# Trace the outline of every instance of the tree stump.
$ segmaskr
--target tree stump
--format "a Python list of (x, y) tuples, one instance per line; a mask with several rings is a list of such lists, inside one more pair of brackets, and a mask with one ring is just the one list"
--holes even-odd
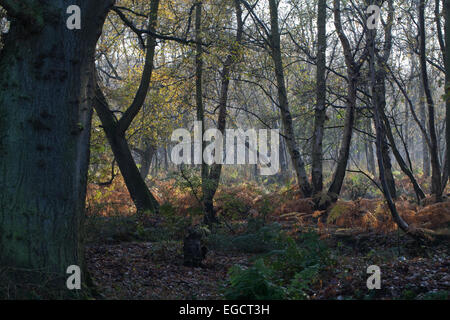
[(187, 234), (184, 239), (183, 249), (184, 257), (184, 265), (190, 267), (203, 267), (202, 262), (206, 256), (207, 252), (207, 248), (204, 246), (202, 246), (202, 231), (192, 228), (187, 231)]

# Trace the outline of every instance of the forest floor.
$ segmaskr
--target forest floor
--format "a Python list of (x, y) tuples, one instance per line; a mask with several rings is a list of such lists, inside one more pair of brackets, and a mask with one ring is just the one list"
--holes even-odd
[[(322, 273), (321, 280), (313, 286), (309, 299), (421, 299), (450, 298), (444, 294), (450, 292), (450, 264), (448, 244), (428, 246), (419, 246), (408, 238), (395, 232), (388, 235), (372, 234), (368, 233), (350, 237), (332, 236), (326, 240), (333, 253), (337, 263), (331, 268)], [(183, 266), (182, 242), (170, 242), (126, 242), (114, 244), (99, 244), (89, 246), (87, 250), (88, 268), (99, 291), (105, 299), (224, 299), (223, 292), (226, 285), (227, 273), (230, 267), (237, 264), (248, 267), (257, 255), (232, 252), (209, 251), (203, 268), (191, 268)], [(378, 265), (381, 269), (381, 289), (368, 291), (366, 281), (369, 276), (366, 272), (369, 265)]]
[[(260, 185), (248, 183), (222, 187), (216, 195), (217, 214), (222, 222), (219, 229), (209, 233), (206, 244), (209, 250), (202, 268), (190, 268), (183, 265), (183, 239), (187, 226), (201, 224), (202, 213), (193, 194), (171, 182), (166, 182), (157, 187), (158, 201), (163, 204), (159, 214), (146, 216), (145, 221), (123, 212), (132, 212), (133, 204), (121, 180), (107, 188), (94, 187), (90, 189), (88, 205), (89, 217), (87, 225), (87, 265), (100, 294), (104, 299), (224, 299), (232, 287), (229, 270), (238, 265), (251, 269), (261, 257), (279, 249), (276, 239), (294, 238), (296, 248), (290, 257), (286, 252), (277, 265), (272, 265), (278, 275), (270, 280), (288, 291), (294, 275), (290, 271), (298, 272), (299, 261), (305, 257), (315, 263), (314, 256), (322, 256), (322, 252), (316, 252), (317, 241), (308, 250), (308, 242), (304, 242), (310, 231), (325, 244), (328, 260), (320, 262), (320, 270), (300, 297), (313, 299), (450, 299), (450, 264), (448, 240), (435, 241), (430, 244), (419, 244), (403, 233), (399, 232), (385, 203), (380, 197), (365, 198), (354, 193), (355, 186), (351, 179), (346, 185), (345, 197), (353, 200), (340, 200), (326, 211), (316, 211), (313, 199), (303, 198), (297, 187), (276, 188), (268, 193)], [(419, 205), (411, 197), (401, 196), (396, 204), (400, 214), (410, 225), (433, 230), (442, 235), (450, 235), (450, 199), (436, 204), (431, 197)], [(381, 290), (367, 290), (368, 267), (374, 265), (381, 268)], [(408, 194), (409, 184), (401, 182), (402, 194)], [(283, 248), (290, 247), (287, 240)]]

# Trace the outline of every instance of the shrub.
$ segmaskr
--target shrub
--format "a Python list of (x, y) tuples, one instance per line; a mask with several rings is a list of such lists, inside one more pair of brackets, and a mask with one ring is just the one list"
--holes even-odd
[(312, 214), (314, 211), (315, 205), (313, 199), (309, 198), (303, 198), (305, 199), (300, 199), (287, 201), (280, 206), (275, 212), (276, 215), (280, 215), (293, 212), (304, 213)]
[[(189, 227), (192, 223), (192, 218), (189, 216), (180, 216), (174, 207), (169, 203), (165, 203), (160, 206), (160, 210), (157, 219), (154, 219), (151, 213), (145, 213), (138, 225), (136, 234), (140, 240), (153, 242), (173, 240), (180, 240), (184, 237), (184, 233), (187, 227)], [(160, 220), (157, 222), (154, 220)]]
[(231, 242), (234, 247), (239, 251), (251, 253), (262, 253), (270, 251), (281, 247), (279, 242), (282, 237), (281, 230), (281, 225), (275, 223), (267, 225), (263, 225), (260, 219), (255, 219), (251, 218), (248, 223), (247, 231), (245, 234), (235, 237)]
[(215, 204), (218, 214), (223, 216), (224, 218), (238, 220), (246, 217), (253, 206), (253, 208), (257, 209), (254, 202), (262, 196), (262, 191), (259, 186), (252, 183), (243, 183), (235, 186), (220, 186), (215, 197)]
[(351, 201), (338, 201), (331, 209), (329, 214), (327, 218), (327, 224), (335, 224), (342, 227), (347, 226), (353, 226), (354, 220), (358, 218), (359, 214), (358, 209), (355, 203)]
[(233, 220), (237, 220), (242, 218), (248, 213), (251, 208), (249, 204), (245, 202), (234, 194), (224, 194), (216, 200), (219, 204), (220, 210), (221, 208), (221, 213), (225, 218)]
[(115, 216), (119, 215), (128, 216), (132, 215), (136, 212), (135, 207), (127, 189), (121, 174), (114, 179), (110, 185), (106, 186), (100, 186), (96, 184), (89, 184), (87, 188), (86, 203), (86, 212), (87, 216)]
[[(289, 237), (284, 240), (284, 248), (281, 250), (275, 250), (266, 255), (266, 260), (280, 276), (287, 280), (294, 278), (297, 274), (302, 272), (311, 268), (319, 270), (321, 266), (326, 266), (332, 263), (329, 250), (325, 244), (319, 238), (317, 234), (313, 233), (306, 233), (301, 235), (297, 243), (294, 239)], [(306, 271), (305, 275), (310, 271)]]
[(115, 242), (130, 241), (135, 239), (135, 235), (137, 228), (137, 218), (134, 216), (126, 216), (114, 215), (109, 217), (99, 216), (90, 216), (86, 218), (85, 228), (86, 242)]
[(251, 268), (245, 269), (239, 266), (233, 267), (230, 271), (230, 285), (225, 295), (227, 299), (276, 299), (284, 297), (290, 299), (306, 299), (311, 286), (318, 281), (320, 272), (327, 266), (333, 263), (328, 249), (316, 234), (308, 233), (300, 236), (298, 244), (294, 239), (281, 235), (277, 238), (276, 242), (278, 249), (271, 251), (258, 260)]
[(320, 269), (319, 265), (314, 265), (307, 268), (298, 273), (297, 272), (289, 285), (287, 290), (287, 294), (290, 299), (297, 300), (303, 300), (308, 298), (310, 296), (306, 293), (310, 290), (310, 286), (314, 284), (317, 280), (319, 275)]
[(230, 281), (230, 285), (225, 292), (225, 298), (229, 300), (282, 300), (285, 296), (285, 291), (280, 287), (273, 283), (272, 278), (272, 270), (264, 264), (264, 260), (260, 259), (251, 267), (247, 269), (237, 265), (232, 267), (229, 272)]
[(423, 300), (446, 300), (450, 299), (450, 292), (448, 291), (437, 291), (435, 292), (429, 292), (425, 294), (420, 298)]
[(414, 220), (420, 227), (431, 229), (444, 228), (450, 228), (450, 202), (442, 202), (444, 203), (439, 203), (428, 206), (420, 210), (417, 214)]
[(248, 221), (244, 231), (238, 235), (230, 234), (229, 231), (222, 228), (214, 230), (207, 238), (208, 247), (223, 250), (229, 250), (248, 253), (266, 253), (279, 247), (279, 240), (281, 237), (281, 226), (276, 223), (266, 225), (262, 218), (250, 218)]

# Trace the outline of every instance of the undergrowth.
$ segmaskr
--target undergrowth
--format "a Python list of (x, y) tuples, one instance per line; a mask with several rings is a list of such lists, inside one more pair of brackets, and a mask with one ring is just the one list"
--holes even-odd
[(312, 233), (306, 233), (299, 236), (296, 240), (280, 232), (276, 241), (277, 249), (268, 252), (262, 255), (251, 267), (247, 268), (237, 265), (230, 269), (229, 276), (229, 281), (225, 291), (225, 295), (226, 299), (235, 300), (253, 300), (266, 299), (270, 300), (285, 299), (308, 299), (312, 291), (312, 287), (319, 282), (321, 272), (334, 263), (329, 250), (316, 234)]

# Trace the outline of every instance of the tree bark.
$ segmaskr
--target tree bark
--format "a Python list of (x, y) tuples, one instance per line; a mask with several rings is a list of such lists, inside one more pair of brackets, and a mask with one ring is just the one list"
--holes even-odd
[(409, 226), (400, 216), (390, 193), (390, 189), (387, 182), (384, 168), (383, 147), (383, 145), (387, 142), (382, 140), (385, 135), (380, 113), (380, 109), (377, 108), (378, 102), (376, 101), (378, 97), (375, 93), (377, 84), (376, 80), (375, 57), (375, 40), (376, 30), (369, 30), (370, 35), (368, 41), (369, 41), (370, 61), (370, 69), (372, 89), (374, 118), (376, 129), (376, 144), (380, 181), (385, 198), (394, 220), (400, 228), (406, 232), (409, 232)]
[(388, 120), (384, 112), (380, 112), (380, 115), (384, 123), (385, 129), (386, 134), (397, 162), (399, 165), (402, 171), (410, 180), (413, 186), (418, 202), (426, 198), (426, 196), (419, 184), (415, 178), (413, 173), (408, 167), (401, 154), (396, 146), (394, 137)]
[[(385, 97), (386, 93), (385, 84), (386, 73), (383, 68), (383, 62), (375, 72), (375, 80), (376, 84), (373, 90), (372, 94), (377, 96), (373, 101), (376, 102), (375, 107), (378, 108), (380, 115), (385, 115), (385, 111), (386, 103)], [(386, 179), (387, 184), (389, 188), (390, 194), (393, 199), (396, 199), (397, 197), (395, 182), (392, 171), (392, 166), (390, 158), (390, 149), (389, 145), (386, 140), (386, 136), (382, 138), (383, 142), (382, 147), (382, 152), (384, 168)], [(387, 117), (386, 116), (386, 121), (381, 123), (381, 125), (385, 126), (389, 124)], [(388, 131), (386, 127), (380, 132), (385, 135)]]
[(354, 124), (357, 95), (357, 85), (361, 63), (356, 63), (355, 59), (351, 51), (350, 43), (342, 28), (340, 2), (340, 0), (334, 0), (334, 23), (336, 30), (343, 48), (347, 72), (348, 83), (347, 94), (346, 113), (345, 118), (344, 129), (341, 147), (339, 153), (337, 167), (336, 167), (332, 182), (329, 188), (328, 193), (332, 200), (336, 201), (341, 191), (346, 172), (349, 156)]
[(205, 148), (205, 142), (202, 140), (205, 132), (205, 114), (203, 99), (203, 57), (202, 34), (202, 12), (203, 2), (200, 0), (196, 2), (195, 27), (196, 51), (195, 63), (196, 69), (196, 89), (195, 96), (197, 116), (197, 121), (201, 123), (201, 135), (202, 139), (201, 144), (201, 168), (202, 190), (202, 194), (201, 203), (203, 207), (204, 215), (204, 223), (210, 225), (218, 222), (214, 210), (213, 205), (212, 182), (209, 178), (210, 167), (204, 162), (203, 156)]
[(140, 171), (141, 177), (145, 180), (147, 177), (150, 171), (150, 169), (154, 154), (157, 152), (157, 148), (154, 146), (148, 141), (144, 142), (144, 148), (143, 150), (139, 148), (133, 148), (133, 152), (137, 153), (139, 155), (140, 161)]
[(442, 196), (441, 177), (441, 170), (438, 153), (438, 147), (435, 123), (435, 109), (431, 91), (430, 89), (427, 70), (426, 49), (425, 15), (425, 0), (420, 0), (419, 5), (419, 39), (420, 37), (419, 46), (419, 55), (421, 70), (421, 76), (427, 104), (428, 108), (428, 127), (430, 138), (430, 150), (432, 174), (432, 188), (431, 192), (435, 195), (437, 201), (441, 201)]
[(445, 29), (445, 53), (444, 57), (445, 61), (446, 79), (445, 95), (446, 111), (446, 151), (447, 149), (446, 158), (446, 165), (443, 167), (447, 168), (446, 173), (442, 182), (442, 189), (444, 189), (448, 181), (449, 176), (448, 172), (450, 167), (450, 0), (444, 0)]
[(276, 0), (269, 0), (271, 24), (271, 53), (274, 64), (277, 84), (278, 96), (278, 102), (284, 129), (285, 140), (287, 145), (296, 174), (298, 182), (304, 196), (309, 198), (312, 194), (312, 189), (307, 176), (303, 159), (298, 147), (295, 137), (291, 112), (290, 112), (285, 81), (281, 50), (281, 44), (278, 17), (278, 8)]
[(323, 191), (323, 145), (324, 129), (326, 118), (326, 50), (327, 46), (326, 27), (327, 14), (326, 11), (326, 0), (318, 0), (318, 18), (317, 22), (318, 28), (317, 70), (316, 80), (317, 82), (316, 89), (316, 101), (313, 142), (312, 149), (312, 182), (313, 194), (317, 194)]
[[(429, 147), (427, 141), (428, 135), (422, 132), (421, 134), (422, 150), (422, 166), (423, 174), (425, 178), (429, 178), (431, 174), (430, 161)], [(424, 94), (423, 83), (420, 79), (419, 92), (419, 97), (418, 101), (419, 105), (419, 115), (420, 119), (419, 120), (423, 128), (426, 128), (427, 117), (425, 103), (424, 99), (425, 93)]]
[[(7, 10), (11, 23), (0, 58), (0, 259), (0, 265), (28, 270), (32, 269), (44, 273), (48, 272), (62, 280), (66, 275), (66, 268), (71, 265), (77, 265), (83, 268), (83, 247), (81, 241), (89, 155), (90, 122), (91, 124), (95, 49), (108, 11), (114, 0), (97, 1), (81, 0), (77, 2), (82, 11), (82, 30), (70, 30), (66, 27), (67, 9), (72, 1), (20, 1), (0, 0), (0, 5)], [(66, 289), (64, 281), (60, 283), (60, 290)]]
[(144, 151), (142, 160), (141, 162), (141, 166), (140, 170), (141, 176), (144, 180), (146, 179), (149, 173), (152, 160), (154, 155), (157, 149), (153, 146), (148, 146)]
[[(371, 174), (375, 176), (376, 172), (375, 165), (375, 156), (373, 150), (373, 143), (370, 137), (368, 137), (366, 143), (365, 142), (366, 153), (367, 165), (367, 169)], [(371, 124), (372, 122), (370, 118), (367, 119), (367, 124), (366, 129), (369, 134), (372, 135), (372, 126)]]
[(95, 109), (102, 123), (103, 128), (126, 185), (132, 199), (139, 213), (149, 211), (154, 212), (158, 212), (159, 208), (159, 204), (149, 190), (135, 162), (124, 133), (118, 130), (118, 125), (108, 107), (107, 101), (99, 87), (97, 87), (96, 93), (96, 101), (94, 104)]
[[(392, 27), (394, 19), (394, 13), (393, 0), (388, 0), (389, 9), (388, 18), (386, 22), (386, 26), (384, 29), (384, 43), (383, 50), (377, 51), (378, 52), (375, 57), (375, 84), (372, 88), (372, 98), (375, 109), (377, 108), (382, 121), (381, 125), (385, 126), (381, 132), (384, 135), (391, 133), (387, 128), (389, 124), (387, 117), (385, 116), (386, 102), (386, 87), (385, 83), (387, 74), (386, 69), (386, 64), (388, 61), (391, 54), (392, 46)], [(392, 166), (390, 156), (390, 148), (386, 140), (386, 136), (381, 137), (383, 142), (382, 149), (383, 162), (386, 180), (391, 196), (394, 200), (397, 198), (397, 194), (394, 177), (392, 171)], [(373, 39), (373, 45), (376, 46), (375, 39)], [(395, 147), (394, 142), (391, 146)]]
[[(128, 190), (138, 212), (159, 212), (159, 204), (149, 190), (137, 167), (125, 136), (126, 132), (141, 109), (147, 96), (153, 69), (153, 61), (155, 52), (156, 42), (155, 37), (149, 35), (147, 41), (145, 63), (143, 74), (139, 88), (132, 103), (119, 120), (116, 119), (111, 111), (106, 99), (98, 85), (96, 87), (96, 97), (94, 105), (96, 111), (102, 123), (102, 125), (123, 177)], [(158, 17), (159, 0), (153, 0), (150, 2), (149, 31), (154, 33), (156, 28)]]
[[(222, 134), (225, 138), (228, 96), (230, 81), (230, 77), (233, 65), (236, 63), (239, 53), (239, 49), (237, 46), (233, 46), (224, 63), (221, 74), (221, 85), (219, 105), (218, 129)], [(205, 212), (205, 223), (210, 224), (218, 221), (216, 216), (213, 205), (213, 200), (218, 188), (219, 184), (222, 167), (222, 164), (213, 164), (210, 169), (208, 177), (208, 183), (203, 190), (203, 201)], [(242, 10), (239, 0), (234, 0), (237, 25), (236, 40), (236, 45), (240, 45), (241, 43), (243, 31)]]

